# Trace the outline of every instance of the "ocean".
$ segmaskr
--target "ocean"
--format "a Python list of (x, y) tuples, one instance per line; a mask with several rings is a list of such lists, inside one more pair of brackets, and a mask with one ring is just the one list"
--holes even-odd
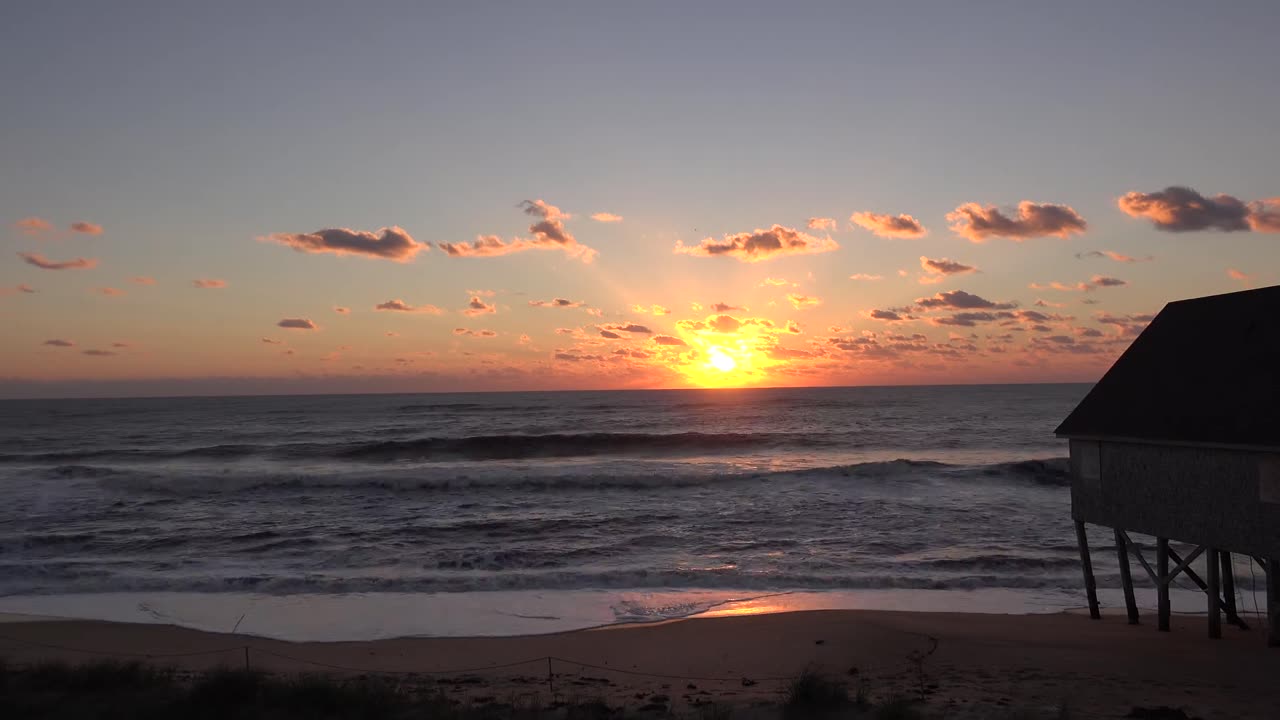
[[(1065, 443), (1052, 436), (1054, 427), (1087, 392), (1089, 385), (973, 386), (0, 401), (0, 611), (161, 621), (290, 637), (348, 638), (400, 634), (508, 634), (713, 613), (844, 606), (1024, 612), (1057, 610), (1082, 604), (1082, 582), (1070, 511)], [(1114, 565), (1099, 561), (1099, 585), (1116, 586)]]

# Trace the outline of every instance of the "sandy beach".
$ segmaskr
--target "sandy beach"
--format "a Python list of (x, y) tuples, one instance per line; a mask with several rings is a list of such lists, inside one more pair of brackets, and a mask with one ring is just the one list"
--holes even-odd
[(0, 627), (0, 654), (17, 665), (53, 659), (74, 662), (111, 657), (143, 660), (189, 670), (245, 666), (276, 673), (393, 673), (435, 684), (466, 702), (603, 698), (612, 706), (641, 707), (655, 695), (667, 696), (671, 712), (687, 714), (708, 701), (745, 708), (778, 702), (788, 679), (810, 666), (876, 698), (925, 695), (928, 707), (951, 717), (1001, 717), (1015, 711), (1047, 714), (1066, 704), (1072, 717), (1123, 718), (1135, 707), (1170, 706), (1202, 718), (1268, 718), (1280, 702), (1280, 651), (1266, 649), (1261, 631), (1240, 632), (1231, 627), (1220, 642), (1205, 638), (1203, 617), (1177, 616), (1171, 633), (1158, 633), (1151, 622), (1134, 628), (1113, 615), (1096, 622), (1080, 615), (991, 615), (853, 610), (801, 612), (697, 619), (522, 637), (408, 638), (360, 642), (291, 642), (160, 625), (71, 620), (11, 618)]

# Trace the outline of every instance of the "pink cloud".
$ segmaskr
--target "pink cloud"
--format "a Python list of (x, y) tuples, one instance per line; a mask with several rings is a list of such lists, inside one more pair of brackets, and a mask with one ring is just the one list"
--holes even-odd
[(1001, 237), (1019, 241), (1041, 237), (1054, 236), (1066, 239), (1071, 235), (1084, 233), (1088, 224), (1074, 209), (1066, 205), (1044, 204), (1023, 200), (1018, 206), (1016, 217), (1007, 216), (995, 206), (982, 206), (976, 203), (966, 203), (947, 215), (951, 231), (975, 243), (980, 243), (994, 237)]
[(1236, 269), (1227, 269), (1226, 273), (1230, 279), (1245, 283), (1247, 286), (1251, 285), (1254, 275), (1247, 274)]
[(497, 312), (496, 306), (483, 302), (480, 296), (472, 296), (469, 301), (467, 308), (462, 311), (464, 315), (472, 317), (485, 314), (492, 314)]
[(0, 296), (10, 296), (18, 294), (34, 294), (38, 291), (26, 284), (20, 284), (16, 286), (10, 287), (0, 288)]
[(685, 246), (681, 241), (676, 244), (675, 253), (706, 257), (733, 257), (742, 262), (754, 263), (789, 255), (811, 254), (829, 252), (838, 249), (839, 245), (829, 237), (821, 238), (775, 224), (769, 230), (757, 229), (753, 231), (725, 235), (721, 241), (708, 237), (696, 246)]
[(27, 263), (36, 267), (47, 270), (88, 269), (96, 267), (98, 263), (98, 259), (88, 259), (80, 257), (65, 261), (57, 261), (51, 260), (38, 253), (21, 253), (17, 254)]
[(569, 308), (578, 308), (585, 304), (580, 301), (573, 301), (562, 298), (555, 298), (549, 301), (537, 300), (528, 301), (528, 305), (532, 307)]
[(227, 281), (219, 279), (195, 279), (192, 283), (195, 288), (208, 289), (220, 289), (225, 288), (229, 285)]
[(1051, 289), (1060, 291), (1091, 292), (1100, 288), (1128, 286), (1128, 281), (1113, 277), (1098, 275), (1094, 275), (1088, 282), (1079, 282), (1073, 285), (1063, 283), (1055, 281), (1046, 285), (1038, 283), (1030, 283), (1029, 288), (1038, 290)]
[(301, 318), (286, 318), (281, 320), (277, 324), (278, 327), (289, 329), (315, 330), (319, 327), (309, 319)]
[(70, 228), (74, 232), (91, 235), (100, 235), (103, 231), (103, 226), (88, 222), (79, 221), (71, 223)]
[(334, 306), (333, 309), (336, 313), (345, 315), (351, 313), (350, 308), (341, 306)]
[(599, 212), (589, 216), (595, 221), (603, 223), (617, 223), (622, 222), (624, 218), (622, 216), (607, 212)]
[(591, 263), (597, 255), (597, 251), (580, 243), (563, 225), (563, 220), (572, 217), (558, 208), (540, 200), (525, 200), (519, 205), (526, 214), (540, 219), (528, 227), (533, 238), (514, 238), (508, 242), (495, 235), (480, 236), (470, 243), (442, 243), (438, 245), (449, 257), (492, 257), (533, 250), (560, 250), (570, 257), (579, 259), (586, 263)]
[(850, 221), (880, 237), (909, 239), (923, 237), (928, 234), (926, 228), (916, 219), (912, 216), (907, 214), (892, 215), (869, 212), (856, 212), (851, 215)]
[(73, 347), (77, 344), (74, 341), (62, 339), (51, 339), (43, 342), (42, 344), (46, 346), (61, 347)]
[(1280, 233), (1280, 197), (1252, 202), (1250, 206), (1249, 224), (1255, 232), (1272, 233)]
[(970, 309), (985, 309), (1006, 310), (1016, 308), (1018, 303), (1010, 302), (997, 303), (961, 290), (936, 293), (933, 297), (917, 298), (914, 302), (922, 309), (937, 309), (944, 308), (969, 310)]
[(112, 287), (101, 287), (94, 289), (96, 293), (106, 296), (122, 296), (126, 294), (124, 290)]
[(1117, 204), (1123, 212), (1133, 217), (1147, 219), (1159, 230), (1171, 232), (1184, 232), (1208, 230), (1216, 230), (1224, 232), (1247, 231), (1251, 230), (1249, 222), (1250, 210), (1246, 204), (1233, 196), (1222, 194), (1209, 198), (1187, 187), (1170, 186), (1161, 191), (1150, 193), (1130, 192), (1118, 199)]
[(483, 338), (489, 338), (496, 337), (497, 333), (494, 331), (486, 329), (474, 330), (458, 327), (460, 328), (454, 328), (453, 333), (456, 335)]
[(351, 255), (392, 260), (398, 262), (409, 262), (418, 252), (429, 250), (429, 244), (416, 242), (405, 230), (397, 226), (383, 227), (377, 232), (361, 231), (344, 228), (332, 228), (319, 230), (312, 233), (274, 233), (263, 240), (284, 244), (299, 252), (315, 254), (326, 253), (342, 256)]
[(807, 222), (808, 229), (832, 231), (837, 230), (837, 222), (834, 218), (824, 217), (810, 217)]
[(1112, 251), (1101, 251), (1096, 250), (1079, 253), (1076, 254), (1077, 259), (1094, 258), (1107, 258), (1119, 262), (1130, 263), (1151, 261), (1155, 259), (1154, 256), (1147, 256), (1139, 258)]
[(945, 258), (933, 259), (921, 255), (920, 260), (921, 266), (925, 273), (942, 278), (954, 275), (975, 273), (978, 268)]
[(375, 305), (374, 309), (377, 311), (385, 311), (439, 315), (444, 314), (444, 310), (433, 305), (413, 306), (399, 299), (394, 299)]
[(33, 216), (21, 219), (13, 223), (13, 227), (23, 234), (33, 236), (50, 231), (54, 228), (51, 222), (38, 217)]

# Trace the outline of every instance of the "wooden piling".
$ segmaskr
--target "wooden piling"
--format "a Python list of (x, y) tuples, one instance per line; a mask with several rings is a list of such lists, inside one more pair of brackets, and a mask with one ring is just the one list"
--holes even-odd
[(1158, 620), (1158, 630), (1167, 633), (1170, 629), (1170, 614), (1171, 610), (1170, 603), (1169, 552), (1169, 542), (1167, 538), (1157, 537), (1157, 568)]
[(1280, 647), (1280, 558), (1267, 558), (1266, 567), (1267, 604), (1268, 622), (1268, 645), (1272, 647)]
[(1139, 615), (1132, 580), (1127, 538), (1121, 530), (1115, 529), (1114, 535), (1118, 556), (1120, 575), (1125, 601), (1129, 625), (1139, 625)]
[(1216, 639), (1221, 638), (1221, 630), (1222, 608), (1220, 598), (1220, 563), (1217, 548), (1209, 547), (1206, 551), (1206, 567), (1207, 583), (1208, 633), (1210, 638)]
[(1080, 553), (1090, 614), (1091, 619), (1100, 619), (1100, 613), (1095, 580), (1084, 522), (1078, 521), (1075, 524), (1078, 544)]
[(1223, 596), (1223, 607), (1227, 621), (1238, 625), (1241, 621), (1238, 614), (1234, 581), (1234, 566), (1231, 552), (1219, 552), (1221, 568), (1221, 577)]

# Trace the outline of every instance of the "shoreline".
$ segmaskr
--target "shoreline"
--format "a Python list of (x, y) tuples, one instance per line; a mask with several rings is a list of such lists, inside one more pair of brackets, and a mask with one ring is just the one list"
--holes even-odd
[(15, 666), (52, 660), (76, 663), (109, 658), (132, 659), (194, 672), (245, 665), (272, 673), (389, 674), (428, 683), (465, 702), (539, 694), (549, 701), (548, 671), (559, 690), (621, 706), (658, 693), (670, 696), (673, 711), (710, 701), (735, 705), (776, 702), (789, 680), (810, 667), (881, 700), (924, 691), (930, 708), (1041, 708), (1068, 702), (1075, 717), (1120, 717), (1134, 707), (1175, 706), (1205, 718), (1267, 717), (1280, 698), (1274, 679), (1280, 672), (1280, 652), (1266, 648), (1264, 632), (1229, 630), (1218, 642), (1206, 638), (1203, 617), (1175, 615), (1172, 633), (1158, 633), (1151, 618), (1135, 628), (1113, 614), (1096, 621), (1075, 613), (1014, 615), (853, 610), (829, 610), (696, 618), (517, 637), (412, 637), (366, 641), (296, 642), (162, 625), (50, 619), (20, 619), (0, 625), (0, 655)]

